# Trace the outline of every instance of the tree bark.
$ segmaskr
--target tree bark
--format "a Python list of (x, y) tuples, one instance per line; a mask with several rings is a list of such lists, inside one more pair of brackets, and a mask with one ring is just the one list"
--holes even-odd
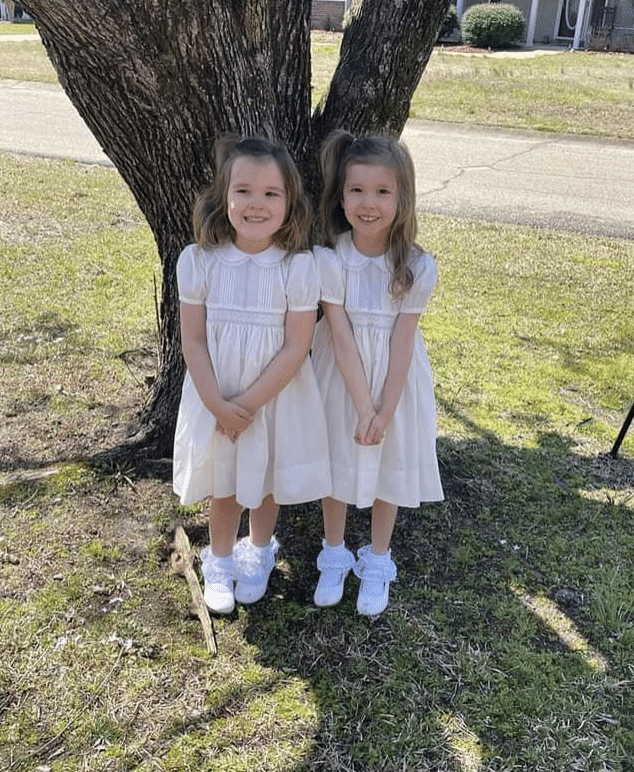
[(354, 0), (350, 9), (350, 21), (344, 32), (339, 62), (329, 90), (317, 106), (313, 119), (314, 132), (321, 138), (334, 128), (345, 128), (354, 134), (392, 132), (400, 136), (407, 120), (412, 97), (431, 55), (441, 25), (449, 5), (449, 1), (439, 0)]
[(342, 126), (359, 133), (388, 130), (400, 133), (406, 121), (410, 100), (430, 55), (449, 0), (367, 0), (353, 4), (351, 24), (344, 34), (341, 59), (330, 89), (311, 118), (310, 91), (310, 0), (133, 0), (115, 3), (110, 0), (23, 0), (22, 5), (33, 18), (63, 88), (131, 190), (154, 235), (162, 265), (158, 372), (141, 416), (139, 432), (130, 442), (127, 451), (155, 457), (170, 456), (184, 370), (180, 344), (179, 315), (175, 268), (179, 252), (192, 239), (190, 221), (192, 204), (197, 192), (213, 180), (212, 144), (224, 132), (274, 135), (288, 145), (314, 198), (318, 192), (316, 148), (331, 129)]

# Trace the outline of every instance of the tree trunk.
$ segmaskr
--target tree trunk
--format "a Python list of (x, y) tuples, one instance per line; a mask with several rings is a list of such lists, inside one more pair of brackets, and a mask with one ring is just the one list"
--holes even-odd
[(339, 62), (329, 90), (317, 106), (313, 119), (314, 131), (321, 138), (334, 128), (345, 128), (355, 134), (388, 131), (400, 135), (407, 121), (411, 99), (431, 55), (441, 25), (449, 5), (449, 1), (439, 0), (353, 0), (350, 10), (350, 20), (343, 37)]
[(180, 345), (179, 318), (175, 266), (181, 249), (192, 240), (190, 221), (192, 204), (197, 192), (213, 179), (212, 145), (218, 136), (227, 132), (276, 136), (288, 145), (314, 198), (317, 194), (316, 149), (329, 130), (342, 126), (357, 132), (388, 130), (400, 133), (406, 121), (410, 100), (430, 55), (449, 0), (366, 0), (353, 6), (353, 21), (344, 35), (341, 60), (329, 92), (310, 118), (310, 0), (142, 0), (114, 3), (109, 0), (26, 0), (21, 4), (33, 18), (64, 90), (131, 190), (154, 235), (162, 265), (158, 374), (143, 410), (138, 434), (130, 442), (129, 451), (155, 457), (170, 455), (184, 369)]

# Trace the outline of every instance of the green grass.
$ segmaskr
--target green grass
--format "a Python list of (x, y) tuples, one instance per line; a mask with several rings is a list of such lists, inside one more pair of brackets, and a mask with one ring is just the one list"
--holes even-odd
[(0, 70), (3, 79), (25, 81), (34, 81), (52, 84), (58, 84), (57, 75), (45, 54), (42, 45), (37, 41), (18, 42), (4, 43), (0, 51)]
[(634, 138), (634, 59), (629, 55), (588, 52), (568, 52), (522, 59), (456, 54), (437, 49), (427, 67), (411, 105), (411, 116), (428, 120), (461, 122), (515, 128), (626, 138)]
[[(628, 55), (593, 52), (567, 52), (519, 59), (510, 51), (508, 57), (499, 55), (457, 53), (440, 46), (434, 51), (412, 100), (409, 116), (414, 119), (451, 122), (632, 139), (634, 135), (634, 60)], [(326, 90), (336, 66), (341, 35), (336, 33), (313, 33), (313, 102), (317, 102)]]
[[(616, 461), (606, 456), (632, 398), (634, 246), (632, 242), (430, 216), (420, 219), (420, 240), (439, 256), (440, 282), (422, 326), (437, 380), (440, 459), (446, 502), (400, 513), (392, 545), (399, 572), (388, 611), (376, 621), (355, 614), (356, 580), (350, 577), (341, 606), (319, 611), (311, 603), (321, 531), (318, 506), (284, 508), (277, 531), (283, 548), (266, 600), (215, 622), (220, 655), (207, 655), (198, 621), (190, 615), (188, 585), (169, 571), (170, 527), (182, 520), (196, 550), (206, 540), (206, 524), (198, 507), (179, 508), (166, 475), (138, 475), (133, 466), (96, 468), (82, 459), (117, 442), (133, 426), (153, 371), (155, 246), (129, 192), (112, 169), (0, 155), (0, 192), (3, 202), (0, 265), (7, 289), (0, 299), (2, 382), (0, 402), (0, 765), (3, 770), (183, 772), (307, 772), (313, 770), (456, 772), (626, 772), (634, 755), (634, 605), (632, 598), (634, 487), (634, 434), (630, 432)], [(350, 514), (347, 542), (354, 547), (368, 539), (367, 512)]]
[[(437, 312), (425, 322), (429, 343), (434, 349), (439, 374), (438, 399), (446, 407), (451, 431), (458, 431), (462, 420), (450, 418), (457, 402), (468, 409), (470, 418), (478, 424), (481, 417), (498, 437), (535, 446), (542, 434), (554, 431), (563, 436), (570, 431), (590, 444), (592, 452), (606, 447), (633, 398), (630, 375), (634, 370), (632, 327), (625, 317), (630, 304), (629, 289), (634, 281), (634, 245), (630, 241), (594, 238), (522, 228), (429, 217), (422, 224), (421, 237), (439, 256), (441, 277), (435, 301)], [(470, 259), (466, 259), (464, 244), (470, 244)], [(455, 321), (465, 316), (470, 320), (467, 325)]]
[[(71, 162), (51, 163), (26, 157), (4, 156), (0, 186), (4, 208), (0, 232), (0, 260), (4, 279), (12, 289), (0, 298), (0, 350), (5, 408), (10, 414), (44, 421), (56, 438), (62, 459), (64, 446), (75, 436), (81, 436), (96, 418), (101, 420), (103, 440), (109, 442), (110, 426), (117, 425), (122, 403), (140, 397), (148, 371), (146, 360), (153, 362), (156, 345), (154, 277), (160, 282), (160, 268), (153, 239), (130, 194), (115, 171), (84, 167)], [(19, 450), (22, 458), (38, 459), (42, 437), (35, 437)], [(75, 410), (79, 401), (84, 410)]]
[[(412, 101), (410, 116), (414, 119), (464, 123), (630, 139), (634, 139), (634, 60), (631, 55), (596, 52), (568, 52), (522, 59), (513, 56), (473, 55), (451, 52), (448, 48), (436, 47)], [(0, 47), (0, 72), (3, 78), (57, 83), (57, 78), (40, 42), (7, 43)], [(337, 63), (341, 33), (312, 32), (313, 104), (317, 102), (326, 90)], [(0, 36), (6, 27), (12, 32), (31, 25), (0, 25)]]
[(13, 23), (6, 21), (0, 21), (0, 36), (6, 35), (11, 36), (15, 35), (38, 34), (34, 24), (30, 21), (21, 21), (17, 20)]
[(311, 63), (313, 104), (317, 103), (326, 89), (335, 70), (338, 59), (341, 40), (341, 33), (314, 31), (311, 34)]

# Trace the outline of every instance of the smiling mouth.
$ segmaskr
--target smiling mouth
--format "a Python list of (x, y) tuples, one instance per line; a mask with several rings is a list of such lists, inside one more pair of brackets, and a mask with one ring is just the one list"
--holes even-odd
[(245, 221), (251, 223), (257, 224), (265, 222), (268, 218), (261, 216), (245, 216)]
[(372, 223), (378, 220), (379, 218), (375, 216), (359, 215), (359, 219), (367, 223)]

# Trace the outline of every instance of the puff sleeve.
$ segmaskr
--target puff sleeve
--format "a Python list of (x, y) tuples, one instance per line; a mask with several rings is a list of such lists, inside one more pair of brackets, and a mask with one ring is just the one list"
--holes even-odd
[(403, 297), (400, 311), (403, 313), (421, 313), (425, 311), (427, 305), (437, 281), (438, 275), (436, 262), (434, 257), (430, 253), (422, 252), (415, 259), (412, 266), (414, 277), (413, 285)]
[(291, 256), (286, 289), (288, 311), (307, 311), (316, 309), (319, 301), (319, 285), (313, 255), (309, 252), (301, 252)]
[(343, 276), (343, 264), (338, 254), (334, 251), (325, 247), (315, 247), (314, 251), (321, 296), (321, 300), (330, 303), (343, 306), (345, 298), (345, 290)]
[(195, 244), (189, 244), (181, 253), (178, 259), (176, 268), (179, 297), (181, 302), (194, 305), (204, 305), (207, 293), (207, 279), (204, 261), (204, 252)]

